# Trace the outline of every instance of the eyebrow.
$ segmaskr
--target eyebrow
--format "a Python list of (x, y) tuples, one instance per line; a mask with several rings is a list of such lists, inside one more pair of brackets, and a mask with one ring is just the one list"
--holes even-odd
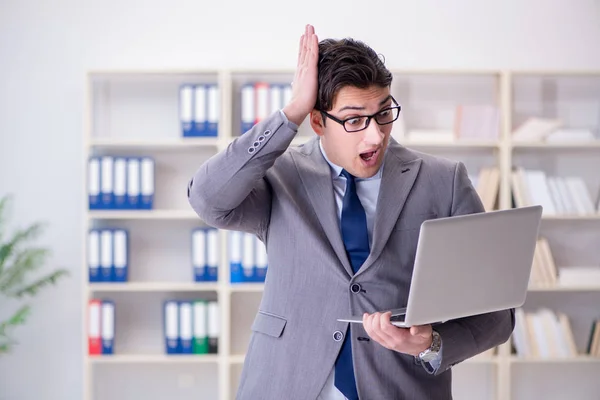
[[(354, 106), (344, 106), (337, 112), (341, 112), (347, 110), (364, 110), (365, 108), (366, 107)], [(390, 94), (383, 100), (379, 103), (380, 108), (382, 106), (392, 98), (392, 95)]]

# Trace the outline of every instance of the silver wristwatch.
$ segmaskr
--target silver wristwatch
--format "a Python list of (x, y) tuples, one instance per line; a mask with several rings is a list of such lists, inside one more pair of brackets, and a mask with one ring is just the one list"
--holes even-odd
[(431, 346), (423, 351), (418, 355), (418, 359), (423, 362), (429, 362), (435, 359), (438, 355), (440, 351), (441, 345), (441, 337), (438, 332), (434, 331), (432, 333), (432, 342)]

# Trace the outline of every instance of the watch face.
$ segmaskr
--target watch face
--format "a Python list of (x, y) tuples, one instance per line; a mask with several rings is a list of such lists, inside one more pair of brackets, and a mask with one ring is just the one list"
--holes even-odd
[(419, 357), (422, 361), (429, 362), (437, 357), (441, 346), (441, 339), (435, 330), (433, 333), (433, 338), (431, 346), (427, 349), (420, 353)]
[(438, 333), (434, 331), (433, 334), (433, 338), (431, 348), (431, 350), (435, 352), (439, 352), (441, 345), (441, 339)]

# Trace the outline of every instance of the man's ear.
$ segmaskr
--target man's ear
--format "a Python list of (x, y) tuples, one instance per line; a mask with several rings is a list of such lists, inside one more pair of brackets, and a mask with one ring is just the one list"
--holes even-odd
[(310, 123), (312, 128), (317, 135), (322, 136), (323, 136), (324, 132), (324, 123), (321, 112), (317, 110), (313, 109), (311, 112), (310, 117)]

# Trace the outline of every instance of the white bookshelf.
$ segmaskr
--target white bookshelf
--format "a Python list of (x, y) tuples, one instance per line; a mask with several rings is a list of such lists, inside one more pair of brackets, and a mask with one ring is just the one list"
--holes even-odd
[(188, 150), (191, 148), (217, 148), (219, 145), (219, 139), (215, 138), (208, 137), (204, 138), (181, 138), (161, 139), (147, 140), (141, 139), (95, 138), (90, 140), (90, 145), (96, 148), (113, 149), (119, 150), (124, 149), (148, 149), (171, 150), (175, 151), (180, 150)]
[[(90, 71), (87, 76), (86, 113), (82, 162), (86, 168), (89, 154), (152, 155), (156, 163), (154, 210), (87, 210), (87, 173), (84, 187), (83, 270), (84, 400), (102, 400), (112, 398), (141, 398), (149, 395), (185, 399), (199, 398), (226, 400), (234, 399), (250, 335), (250, 327), (265, 287), (260, 283), (230, 284), (226, 231), (220, 231), (219, 281), (204, 283), (193, 281), (190, 257), (190, 230), (205, 225), (187, 203), (186, 192), (188, 180), (204, 160), (224, 149), (240, 132), (240, 87), (245, 83), (260, 80), (274, 83), (291, 82), (294, 70), (164, 70), (160, 71)], [(556, 175), (575, 174), (583, 177), (589, 190), (596, 196), (600, 189), (600, 71), (527, 71), (481, 70), (447, 71), (425, 70), (394, 70), (393, 96), (403, 107), (403, 131), (395, 126), (392, 135), (409, 148), (463, 161), (474, 177), (485, 166), (498, 166), (500, 175), (497, 207), (503, 209), (512, 207), (510, 174), (514, 165), (537, 168)], [(532, 310), (542, 306), (565, 311), (573, 320), (572, 326), (580, 355), (569, 359), (520, 357), (512, 353), (511, 341), (501, 345), (492, 357), (476, 357), (454, 367), (454, 394), (456, 398), (520, 400), (542, 392), (549, 400), (577, 392), (579, 399), (592, 399), (600, 389), (598, 379), (588, 379), (600, 373), (600, 359), (583, 355), (592, 319), (600, 317), (600, 289), (599, 285), (568, 287), (531, 287), (524, 309)], [(218, 354), (194, 355), (164, 355), (162, 324), (162, 302), (166, 299), (203, 298), (219, 301), (221, 319)], [(600, 212), (588, 215), (544, 215), (540, 235), (547, 237), (558, 265), (600, 264)], [(130, 236), (130, 281), (122, 283), (89, 283), (87, 272), (87, 232), (90, 227), (126, 227)], [(178, 117), (178, 86), (185, 82), (219, 83), (220, 106), (218, 138), (182, 138)], [(497, 139), (412, 140), (405, 133), (411, 130), (452, 130), (455, 106), (463, 104), (487, 104), (500, 108), (500, 131)], [(595, 128), (596, 140), (589, 143), (512, 142), (510, 133), (531, 114), (562, 118), (574, 126)], [(87, 300), (95, 296), (115, 301), (116, 315), (115, 355), (102, 356), (87, 355)], [(314, 136), (305, 120), (293, 145), (300, 145)], [(129, 379), (126, 389), (109, 383), (119, 378)]]
[(131, 355), (124, 354), (110, 357), (97, 356), (99, 357), (90, 356), (90, 362), (97, 364), (144, 364), (148, 363), (155, 364), (171, 364), (190, 363), (194, 364), (199, 363), (210, 363), (217, 364), (219, 361), (219, 357), (212, 355), (204, 355), (200, 356), (196, 355), (184, 355), (170, 356), (159, 354), (155, 355), (147, 354), (142, 355), (130, 354)]
[(132, 211), (122, 210), (124, 211), (117, 210), (113, 211), (109, 210), (102, 211), (101, 209), (97, 211), (90, 211), (88, 214), (89, 219), (94, 220), (197, 220), (198, 218), (197, 214), (191, 210), (144, 210)]
[(218, 283), (204, 282), (193, 283), (147, 282), (132, 282), (127, 283), (92, 283), (88, 284), (89, 289), (94, 292), (100, 293), (119, 292), (194, 292), (198, 291), (209, 292), (216, 292), (220, 289)]

